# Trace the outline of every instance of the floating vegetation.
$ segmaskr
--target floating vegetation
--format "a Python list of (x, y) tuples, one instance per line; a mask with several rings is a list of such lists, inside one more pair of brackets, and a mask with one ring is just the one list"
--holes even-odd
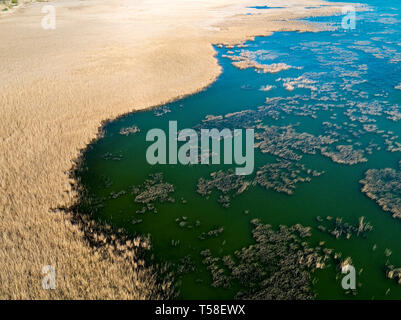
[(256, 88), (251, 85), (247, 84), (246, 85), (242, 85), (241, 88), (243, 90), (253, 90)]
[(297, 299), (312, 299), (316, 296), (311, 289), (312, 275), (313, 271), (324, 268), (326, 260), (332, 255), (331, 250), (320, 247), (313, 248), (308, 245), (306, 238), (310, 236), (310, 228), (306, 228), (300, 225), (295, 225), (291, 227), (281, 226), (277, 230), (273, 230), (270, 225), (265, 225), (255, 218), (252, 222), (254, 228), (252, 234), (256, 243), (235, 252), (233, 256), (226, 256), (222, 258), (213, 257), (209, 249), (202, 251), (203, 261), (211, 273), (213, 281), (211, 286), (229, 288), (235, 283), (239, 283), (242, 289), (236, 293), (235, 299), (254, 299), (261, 300), (286, 299), (290, 300)]
[(383, 210), (392, 213), (393, 218), (401, 218), (401, 172), (391, 168), (379, 169), (381, 170), (373, 169), (366, 171), (365, 178), (359, 182), (363, 185), (362, 190), (368, 197), (376, 201)]
[(101, 183), (100, 185), (104, 188), (108, 188), (112, 186), (113, 184), (112, 180), (109, 177), (105, 176), (101, 176)]
[(255, 180), (253, 184), (257, 184), (267, 189), (272, 189), (278, 192), (282, 192), (291, 195), (296, 188), (296, 184), (301, 183), (310, 182), (312, 176), (320, 176), (324, 172), (313, 171), (309, 169), (306, 169), (304, 165), (295, 162), (284, 160), (282, 160), (275, 163), (269, 163), (257, 169)]
[(261, 64), (255, 61), (247, 60), (243, 60), (241, 61), (237, 61), (232, 63), (234, 66), (240, 69), (245, 69), (252, 68), (256, 70), (257, 71), (264, 73), (276, 73), (293, 68), (293, 67), (284, 63), (274, 63), (269, 65), (263, 64)]
[(266, 92), (272, 90), (274, 87), (275, 89), (275, 86), (269, 85), (264, 85), (266, 86), (262, 86), (258, 89), (261, 91), (265, 91)]
[(119, 161), (123, 159), (123, 155), (121, 153), (117, 154), (114, 154), (110, 152), (108, 152), (104, 154), (101, 157), (102, 159), (107, 160)]
[(286, 78), (282, 79), (280, 78), (275, 81), (283, 81), (283, 87), (288, 91), (292, 91), (297, 88), (300, 89), (300, 88), (307, 89), (314, 91), (318, 90), (316, 86), (315, 87), (316, 81), (309, 79), (306, 75), (302, 75), (296, 78)]
[(385, 143), (387, 146), (387, 151), (392, 152), (400, 152), (401, 150), (401, 143), (397, 141), (394, 141), (395, 138), (399, 138), (394, 136), (390, 138), (392, 139), (385, 139)]
[(317, 150), (324, 150), (323, 146), (334, 143), (336, 140), (329, 137), (319, 135), (317, 137), (308, 133), (297, 133), (294, 129), (292, 124), (287, 126), (280, 127), (274, 126), (258, 126), (264, 131), (255, 133), (255, 139), (259, 141), (255, 143), (255, 147), (260, 149), (262, 153), (268, 153), (285, 159), (299, 161), (303, 156), (294, 151), (299, 151), (305, 154), (316, 154)]
[(119, 131), (119, 134), (127, 136), (133, 134), (140, 132), (140, 130), (138, 126), (134, 125), (134, 126), (123, 128)]
[(210, 195), (215, 188), (224, 194), (220, 196), (219, 201), (224, 207), (228, 207), (230, 204), (230, 198), (228, 193), (234, 193), (234, 196), (243, 193), (247, 189), (250, 184), (250, 182), (246, 180), (245, 176), (236, 175), (232, 169), (227, 170), (229, 171), (222, 171), (212, 172), (210, 175), (211, 179), (210, 180), (202, 178), (198, 180), (197, 188), (197, 192), (201, 195), (205, 197)]
[(196, 271), (196, 265), (191, 256), (189, 255), (187, 255), (185, 256), (179, 260), (177, 269), (177, 273), (180, 275), (191, 273)]
[(116, 199), (126, 194), (126, 191), (124, 190), (122, 190), (118, 192), (111, 192), (109, 196), (112, 199)]
[(154, 110), (154, 115), (158, 117), (162, 116), (172, 111), (166, 106), (163, 106)]
[(201, 224), (202, 223), (198, 220), (197, 220), (193, 223), (189, 222), (187, 217), (185, 216), (181, 216), (183, 217), (176, 218), (175, 220), (178, 225), (180, 228), (184, 228), (191, 229), (195, 227), (199, 227)]
[(201, 233), (198, 237), (198, 239), (203, 240), (207, 239), (208, 238), (213, 238), (217, 237), (224, 231), (224, 227), (223, 226), (218, 228), (210, 230), (211, 231)]
[[(266, 98), (266, 106), (260, 106), (255, 110), (246, 110), (217, 116), (209, 115), (202, 121), (202, 125), (194, 126), (198, 129), (215, 127), (221, 129), (225, 127), (232, 128), (236, 127), (251, 128), (255, 129), (256, 146), (264, 153), (268, 153), (291, 160), (301, 160), (302, 153), (315, 154), (318, 150), (323, 155), (330, 158), (335, 162), (350, 165), (368, 161), (363, 153), (371, 154), (376, 150), (381, 150), (380, 146), (370, 142), (363, 148), (362, 143), (358, 141), (351, 145), (354, 139), (358, 139), (365, 134), (382, 134), (388, 151), (392, 152), (401, 151), (401, 142), (396, 141), (397, 137), (390, 132), (384, 133), (370, 116), (378, 116), (383, 113), (387, 114), (387, 118), (396, 121), (401, 116), (398, 106), (387, 106), (386, 111), (381, 111), (382, 107), (375, 101), (369, 104), (351, 102), (347, 104), (349, 107), (344, 114), (350, 118), (351, 122), (332, 123), (325, 120), (322, 124), (325, 135), (315, 136), (309, 133), (297, 133), (294, 128), (298, 123), (280, 127), (271, 125), (265, 126), (261, 124), (263, 118), (269, 117), (275, 120), (284, 119), (286, 115), (308, 116), (316, 120), (318, 110), (331, 111), (335, 108), (343, 108), (347, 106), (323, 103), (311, 104), (303, 104), (299, 101), (311, 101), (307, 96), (284, 97)], [(330, 150), (329, 146), (340, 141), (349, 143), (336, 146), (335, 150)], [(333, 113), (330, 119), (337, 120), (337, 114)], [(360, 122), (363, 126), (359, 127), (354, 122)], [(357, 111), (361, 115), (355, 115)], [(353, 148), (359, 146), (358, 150)]]
[(327, 217), (325, 220), (318, 216), (316, 219), (319, 222), (327, 222), (323, 225), (319, 225), (318, 228), (320, 230), (328, 233), (337, 239), (343, 238), (350, 239), (352, 235), (360, 236), (365, 238), (367, 233), (373, 230), (372, 225), (368, 222), (365, 221), (365, 217), (360, 217), (357, 224), (353, 225), (347, 222), (343, 222), (343, 218), (338, 217), (334, 219)]
[(158, 203), (169, 202), (175, 202), (175, 200), (169, 195), (174, 192), (174, 186), (171, 184), (163, 181), (163, 173), (156, 173), (154, 174), (150, 174), (148, 179), (147, 179), (140, 185), (132, 187), (132, 193), (135, 197), (135, 202), (145, 204), (145, 205), (139, 213), (143, 213), (147, 211), (154, 211), (154, 213), (158, 213), (153, 203), (160, 202)]
[(322, 148), (322, 155), (326, 156), (331, 158), (334, 162), (343, 164), (352, 165), (363, 162), (367, 162), (367, 160), (364, 156), (364, 152), (361, 150), (354, 150), (352, 145), (339, 145), (337, 146), (336, 147), (336, 151), (330, 151), (329, 152), (327, 148)]
[(143, 220), (141, 219), (133, 219), (132, 222), (133, 225), (135, 225), (143, 222)]
[(171, 245), (174, 247), (176, 247), (180, 245), (180, 240), (173, 240), (175, 239), (171, 240)]
[(295, 162), (281, 159), (274, 163), (268, 163), (260, 167), (256, 170), (256, 174), (253, 180), (249, 180), (244, 176), (235, 175), (232, 169), (225, 171), (221, 170), (210, 174), (211, 179), (200, 178), (197, 187), (197, 192), (204, 197), (208, 197), (214, 189), (220, 191), (218, 202), (227, 209), (230, 205), (231, 198), (240, 195), (251, 186), (259, 185), (264, 188), (273, 190), (277, 192), (282, 192), (289, 195), (293, 194), (297, 184), (310, 182), (312, 177), (321, 176), (324, 172), (308, 169), (302, 164)]
[(387, 265), (386, 268), (386, 275), (388, 279), (392, 279), (396, 280), (398, 284), (401, 284), (401, 268), (397, 268), (392, 265)]
[(218, 201), (222, 206), (222, 207), (226, 208), (230, 207), (230, 197), (226, 195), (224, 196), (220, 195), (218, 199)]
[(233, 61), (232, 64), (236, 67), (240, 69), (245, 69), (252, 68), (256, 71), (263, 73), (276, 73), (293, 68), (298, 69), (302, 68), (298, 67), (291, 66), (285, 63), (261, 64), (254, 59), (265, 60), (273, 58), (275, 57), (271, 55), (266, 55), (266, 52), (258, 51), (254, 52), (250, 51), (242, 50), (240, 55), (236, 56), (230, 55), (223, 55), (223, 57), (227, 58)]
[[(347, 268), (352, 265), (352, 258), (350, 257), (348, 257), (341, 261), (341, 263), (339, 265), (339, 269), (342, 270), (346, 269)], [(341, 257), (339, 256), (338, 258), (340, 259)]]
[(212, 287), (230, 288), (231, 286), (231, 281), (232, 281), (231, 277), (226, 270), (222, 267), (220, 267), (221, 261), (220, 262), (221, 259), (216, 257), (212, 257), (210, 249), (206, 249), (206, 250), (201, 251), (201, 255), (203, 258), (203, 264), (205, 264), (210, 272), (212, 277)]
[[(383, 112), (387, 115), (387, 119), (391, 120), (395, 122), (399, 121), (401, 118), (401, 107), (397, 105), (393, 105)], [(401, 88), (400, 89), (401, 91)]]
[(232, 169), (230, 169), (225, 172), (221, 170), (210, 174), (211, 179), (209, 180), (202, 178), (199, 179), (197, 187), (197, 192), (204, 196), (209, 195), (212, 191), (215, 188), (223, 193), (227, 193), (234, 190), (237, 195), (245, 191), (249, 185), (249, 182), (245, 180), (245, 176), (236, 175)]

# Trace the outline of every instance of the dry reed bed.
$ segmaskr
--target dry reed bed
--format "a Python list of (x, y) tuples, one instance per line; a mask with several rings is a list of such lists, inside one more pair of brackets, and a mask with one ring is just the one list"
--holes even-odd
[[(75, 223), (71, 216), (55, 208), (74, 205), (77, 195), (71, 186), (74, 182), (69, 176), (70, 169), (82, 150), (95, 138), (102, 120), (114, 118), (128, 112), (158, 105), (198, 91), (212, 83), (221, 72), (211, 43), (234, 44), (279, 30), (319, 31), (324, 27), (288, 20), (314, 15), (327, 15), (341, 11), (340, 5), (306, 10), (303, 6), (314, 6), (325, 2), (310, 0), (287, 0), (288, 9), (272, 9), (260, 15), (244, 15), (255, 10), (246, 6), (259, 5), (264, 1), (236, 0), (207, 1), (159, 0), (139, 1), (127, 0), (118, 4), (103, 0), (62, 0), (49, 3), (57, 7), (57, 30), (42, 30), (40, 25), (42, 4), (34, 4), (0, 19), (0, 69), (0, 256), (0, 299), (133, 299), (170, 298), (172, 293), (169, 279), (160, 282), (154, 267), (142, 263), (143, 240), (130, 240), (109, 235), (104, 240), (104, 230), (87, 220)], [(43, 290), (41, 284), (43, 265), (54, 265), (57, 273), (57, 290)], [(271, 6), (282, 6), (282, 1), (270, 1)]]

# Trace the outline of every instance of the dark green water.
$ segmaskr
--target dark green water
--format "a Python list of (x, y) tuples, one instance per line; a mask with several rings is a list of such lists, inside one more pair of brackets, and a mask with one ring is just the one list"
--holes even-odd
[[(401, 91), (393, 88), (401, 83), (400, 4), (395, 1), (386, 2), (386, 8), (370, 0), (373, 11), (359, 14), (356, 30), (315, 33), (277, 33), (270, 37), (259, 37), (246, 48), (216, 48), (223, 73), (216, 82), (204, 91), (163, 107), (171, 112), (158, 116), (154, 115), (161, 109), (131, 114), (111, 122), (104, 127), (104, 137), (92, 144), (84, 154), (84, 161), (79, 174), (82, 185), (91, 197), (103, 204), (97, 209), (82, 205), (82, 210), (93, 213), (96, 218), (126, 230), (130, 234), (150, 234), (154, 253), (158, 261), (167, 261), (175, 263), (189, 254), (196, 265), (196, 271), (180, 277), (180, 298), (188, 299), (201, 298), (213, 299), (232, 298), (238, 288), (225, 289), (210, 287), (211, 275), (202, 262), (201, 251), (209, 248), (215, 256), (224, 256), (252, 243), (250, 220), (256, 218), (273, 226), (299, 224), (312, 227), (312, 235), (309, 242), (313, 245), (325, 240), (325, 246), (342, 253), (343, 257), (351, 257), (357, 272), (358, 293), (355, 297), (345, 294), (336, 276), (339, 272), (333, 264), (315, 274), (316, 282), (313, 286), (319, 299), (401, 299), (401, 285), (386, 277), (385, 264), (387, 260), (396, 266), (401, 266), (401, 221), (395, 219), (362, 193), (360, 181), (368, 168), (397, 168), (401, 157), (400, 152), (387, 152), (381, 134), (364, 132), (355, 137), (348, 133), (348, 138), (336, 144), (359, 145), (362, 150), (372, 141), (381, 146), (382, 150), (365, 155), (367, 162), (350, 165), (339, 164), (322, 155), (304, 155), (299, 162), (311, 170), (326, 171), (322, 176), (312, 178), (312, 182), (298, 184), (293, 196), (254, 186), (232, 200), (230, 208), (223, 208), (217, 201), (218, 193), (214, 191), (208, 200), (196, 193), (199, 177), (207, 178), (211, 172), (232, 167), (224, 165), (161, 165), (151, 166), (146, 162), (145, 153), (150, 143), (145, 141), (146, 132), (153, 128), (160, 128), (168, 132), (168, 121), (177, 120), (179, 129), (190, 128), (200, 124), (206, 115), (220, 115), (267, 105), (265, 98), (285, 97), (274, 109), (284, 118), (277, 120), (267, 116), (262, 118), (264, 124), (278, 126), (300, 123), (295, 128), (296, 132), (306, 132), (317, 136), (324, 133), (322, 123), (326, 121), (337, 124), (354, 123), (353, 131), (363, 130), (363, 122), (352, 121), (346, 111), (354, 108), (357, 103), (378, 104), (385, 110), (401, 104)], [(131, 194), (132, 186), (141, 184), (150, 173), (164, 172), (164, 180), (174, 185), (176, 203), (155, 204), (158, 212), (135, 213), (143, 206), (134, 202), (135, 196)], [(343, 217), (345, 222), (356, 223), (359, 216), (364, 216), (374, 228), (365, 238), (337, 239), (317, 229), (316, 216)], [(267, 50), (262, 54), (256, 54), (256, 60), (265, 64), (282, 62), (301, 69), (294, 68), (273, 74), (259, 73), (252, 69), (240, 70), (234, 67), (229, 59), (222, 57), (232, 51), (236, 57), (243, 51)], [(401, 141), (401, 122), (390, 121), (383, 113), (379, 115), (365, 114), (380, 130), (391, 131), (395, 141)], [(294, 79), (302, 75), (313, 82), (315, 89), (299, 88), (289, 92), (283, 86), (283, 78)], [(275, 160), (274, 156), (261, 153), (255, 149), (255, 168)], [(224, 226), (224, 232), (216, 238), (199, 240), (199, 234)], [(179, 227), (176, 219), (184, 215), (190, 224), (200, 220), (200, 226), (191, 229)], [(140, 127), (140, 132), (126, 136), (119, 133), (121, 129), (134, 125)], [(332, 17), (318, 20), (340, 23), (342, 17)], [(127, 193), (113, 199), (109, 194), (123, 190)], [(274, 85), (269, 92), (258, 90), (263, 85)], [(296, 106), (288, 114), (282, 110), (288, 105)], [(119, 155), (118, 160), (103, 156), (108, 153)], [(313, 111), (314, 117), (298, 114), (306, 111)], [(387, 258), (384, 252), (386, 248), (392, 249), (392, 255)], [(349, 91), (346, 85), (359, 80)], [(360, 116), (362, 108), (357, 108), (353, 115)], [(172, 246), (172, 240), (180, 240), (179, 246)], [(142, 223), (132, 224), (133, 219), (142, 219)], [(339, 129), (337, 133), (345, 133), (344, 129)], [(184, 205), (181, 198), (187, 201)]]

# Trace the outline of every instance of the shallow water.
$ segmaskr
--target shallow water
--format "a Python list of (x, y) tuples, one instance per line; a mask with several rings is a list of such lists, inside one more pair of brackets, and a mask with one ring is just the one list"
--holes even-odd
[[(397, 168), (401, 156), (399, 152), (387, 152), (382, 135), (364, 132), (362, 122), (357, 119), (351, 120), (347, 110), (356, 108), (355, 117), (362, 116), (356, 103), (372, 105), (376, 101), (385, 111), (401, 104), (401, 91), (394, 88), (401, 83), (401, 5), (396, 1), (387, 1), (385, 5), (376, 1), (369, 1), (373, 11), (358, 14), (356, 30), (315, 33), (277, 33), (269, 37), (258, 37), (245, 48), (216, 48), (223, 73), (215, 83), (202, 92), (154, 110), (130, 114), (109, 123), (104, 127), (104, 136), (87, 148), (79, 175), (89, 196), (102, 204), (96, 209), (82, 203), (81, 209), (116, 227), (123, 227), (130, 234), (150, 234), (156, 260), (176, 263), (185, 256), (190, 255), (196, 266), (196, 271), (180, 276), (180, 298), (188, 299), (201, 298), (214, 299), (234, 297), (237, 286), (227, 289), (211, 287), (211, 275), (203, 263), (200, 251), (209, 248), (215, 256), (224, 256), (253, 243), (250, 220), (256, 218), (273, 226), (300, 224), (312, 227), (311, 245), (325, 240), (325, 246), (350, 257), (357, 271), (358, 290), (355, 296), (346, 295), (337, 278), (338, 271), (333, 264), (315, 273), (316, 282), (313, 287), (319, 299), (401, 299), (401, 287), (393, 280), (386, 278), (385, 265), (387, 260), (397, 266), (401, 266), (401, 221), (393, 218), (360, 191), (360, 181), (368, 168)], [(219, 193), (214, 191), (208, 200), (196, 192), (199, 177), (207, 178), (211, 172), (232, 167), (227, 165), (196, 165), (192, 166), (172, 165), (151, 166), (146, 162), (145, 153), (150, 143), (145, 141), (146, 132), (154, 127), (168, 130), (168, 121), (177, 120), (179, 129), (196, 127), (208, 115), (220, 115), (270, 105), (264, 100), (276, 97), (286, 98), (272, 108), (279, 116), (278, 120), (265, 115), (262, 124), (278, 126), (299, 124), (293, 128), (300, 133), (305, 132), (315, 135), (325, 134), (322, 123), (329, 122), (344, 126), (337, 132), (348, 136), (341, 143), (365, 150), (371, 140), (383, 148), (364, 155), (369, 161), (352, 165), (339, 164), (318, 153), (314, 155), (304, 154), (300, 162), (310, 169), (326, 172), (307, 183), (298, 183), (295, 192), (290, 195), (254, 186), (232, 199), (230, 208), (223, 208), (217, 201)], [(144, 206), (134, 202), (135, 196), (131, 194), (132, 186), (141, 184), (150, 173), (164, 172), (164, 180), (174, 185), (175, 203), (156, 203), (157, 212), (135, 213)], [(337, 239), (318, 229), (317, 216), (343, 217), (345, 222), (356, 223), (361, 215), (375, 228), (365, 238), (353, 236), (349, 239)], [(240, 70), (234, 67), (231, 60), (225, 57), (231, 50), (236, 57), (243, 51), (253, 51), (256, 60), (262, 64), (285, 63), (294, 67), (274, 74), (257, 72), (253, 69)], [(395, 122), (388, 119), (386, 114), (375, 115), (367, 113), (366, 117), (381, 130), (390, 131), (394, 141), (401, 141), (400, 121)], [(288, 91), (283, 85), (301, 76), (309, 81), (309, 86)], [(276, 157), (262, 153), (255, 149), (255, 169), (268, 162), (274, 162)], [(218, 237), (200, 240), (199, 235), (222, 226), (224, 230)], [(190, 224), (200, 220), (199, 227), (181, 228), (175, 220), (183, 215)], [(134, 125), (140, 127), (140, 133), (121, 135), (120, 130)], [(310, 21), (327, 21), (339, 26), (342, 16), (326, 18), (315, 18)], [(265, 85), (273, 86), (270, 91), (258, 90)], [(386, 257), (385, 248), (391, 249), (393, 255)], [(110, 195), (121, 191), (126, 193), (114, 198)], [(172, 240), (180, 240), (180, 245), (172, 246)], [(291, 111), (285, 112), (287, 105), (294, 106)], [(141, 223), (133, 224), (134, 219), (142, 219)], [(344, 123), (354, 123), (354, 127), (345, 126)]]

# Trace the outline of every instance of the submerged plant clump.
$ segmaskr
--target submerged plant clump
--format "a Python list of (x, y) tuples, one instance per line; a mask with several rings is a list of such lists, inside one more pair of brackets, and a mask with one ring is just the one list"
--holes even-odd
[(214, 229), (213, 229), (207, 232), (204, 232), (198, 236), (198, 239), (203, 240), (208, 239), (206, 238), (218, 237), (224, 230), (224, 226), (218, 228)]
[(119, 161), (123, 159), (123, 155), (121, 153), (117, 154), (114, 154), (110, 152), (108, 152), (104, 154), (101, 157), (102, 159), (107, 160)]
[(154, 110), (154, 115), (158, 117), (163, 116), (168, 113), (172, 111), (171, 110), (170, 108), (166, 106), (163, 106)]
[(360, 236), (365, 237), (367, 233), (373, 230), (372, 226), (369, 222), (365, 222), (365, 217), (360, 217), (357, 224), (353, 225), (347, 222), (343, 222), (343, 218), (338, 217), (334, 219), (332, 217), (328, 217), (324, 220), (318, 216), (316, 220), (323, 223), (325, 222), (326, 226), (320, 225), (319, 224), (318, 229), (324, 232), (328, 232), (331, 235), (337, 239), (342, 238), (350, 239), (352, 235)]
[(140, 132), (140, 130), (138, 126), (134, 125), (134, 126), (123, 128), (118, 132), (122, 135), (124, 135), (126, 136)]
[(284, 160), (282, 160), (275, 163), (269, 163), (261, 167), (257, 170), (255, 179), (253, 184), (257, 184), (267, 189), (272, 189), (278, 192), (282, 192), (291, 195), (296, 188), (296, 184), (310, 182), (312, 176), (318, 176), (324, 173), (314, 170), (306, 169), (304, 165), (295, 162)]
[(280, 127), (274, 126), (260, 126), (258, 127), (264, 131), (255, 133), (255, 139), (259, 141), (255, 143), (255, 147), (260, 149), (262, 153), (268, 153), (285, 159), (299, 161), (303, 156), (294, 151), (299, 151), (305, 154), (316, 154), (317, 150), (322, 150), (324, 145), (328, 145), (334, 143), (336, 140), (329, 137), (321, 136), (317, 136), (307, 133), (300, 133), (296, 132), (292, 125)]
[(132, 187), (132, 193), (135, 197), (134, 201), (145, 205), (139, 213), (143, 213), (149, 210), (153, 210), (156, 214), (157, 211), (154, 205), (157, 202), (161, 203), (166, 202), (175, 202), (175, 200), (169, 195), (174, 192), (174, 187), (171, 183), (164, 182), (162, 173), (157, 173), (153, 174), (150, 174), (148, 179), (147, 179), (140, 185)]
[(222, 194), (218, 200), (218, 202), (222, 204), (222, 206), (226, 208), (230, 206), (230, 198), (229, 193), (233, 193), (235, 196), (240, 194), (244, 192), (252, 182), (246, 180), (245, 176), (236, 175), (232, 169), (227, 170), (229, 171), (222, 171), (212, 172), (210, 175), (211, 179), (199, 178), (197, 186), (197, 192), (204, 197), (208, 197), (212, 192), (215, 189), (221, 192)]
[(323, 148), (322, 151), (322, 155), (329, 157), (335, 162), (343, 164), (353, 165), (362, 162), (367, 162), (367, 160), (363, 155), (363, 151), (361, 150), (354, 150), (352, 145), (338, 145), (340, 146), (336, 146), (336, 151), (328, 151), (327, 148)]
[[(223, 57), (227, 58), (233, 61), (232, 65), (240, 69), (244, 69), (253, 68), (255, 71), (263, 73), (276, 73), (287, 70), (292, 68), (299, 69), (301, 67), (294, 67), (284, 63), (262, 64), (256, 61), (256, 59), (260, 60), (264, 60), (265, 58), (269, 59), (269, 55), (262, 51), (258, 51), (254, 52), (250, 51), (242, 50), (238, 56), (230, 55), (223, 55)], [(231, 54), (235, 53), (231, 51)]]
[(175, 221), (178, 225), (180, 228), (184, 228), (191, 229), (195, 227), (199, 227), (201, 224), (202, 223), (198, 220), (194, 221), (196, 222), (194, 223), (189, 222), (187, 217), (186, 216), (182, 216), (175, 219)]
[(196, 265), (191, 256), (190, 255), (186, 255), (186, 256), (180, 259), (178, 263), (177, 270), (177, 274), (181, 275), (191, 273), (196, 271)]
[(396, 280), (398, 284), (401, 284), (401, 268), (398, 268), (392, 265), (387, 265), (386, 268), (386, 274), (387, 278)]
[(313, 299), (315, 295), (311, 288), (313, 270), (325, 268), (325, 263), (332, 254), (331, 250), (320, 247), (310, 247), (306, 240), (310, 235), (310, 228), (304, 227), (298, 224), (291, 227), (281, 226), (276, 231), (269, 225), (262, 224), (257, 218), (251, 221), (254, 227), (252, 234), (256, 243), (236, 251), (233, 256), (213, 257), (209, 249), (202, 251), (203, 262), (208, 268), (212, 275), (212, 286), (217, 287), (230, 288), (235, 283), (239, 283), (242, 289), (236, 293), (236, 299), (261, 299), (265, 300), (278, 299)]
[[(395, 122), (399, 113), (399, 106), (389, 106), (384, 112), (377, 100), (370, 103), (349, 102), (343, 105), (322, 102), (311, 104), (310, 100), (320, 100), (315, 96), (310, 97), (298, 95), (294, 97), (267, 97), (264, 105), (259, 107), (255, 110), (244, 110), (216, 116), (208, 115), (197, 128), (233, 128), (238, 127), (255, 129), (255, 145), (262, 153), (266, 153), (289, 160), (296, 161), (302, 160), (303, 154), (315, 155), (319, 153), (337, 163), (351, 165), (367, 162), (366, 154), (371, 155), (375, 151), (379, 151), (383, 148), (373, 140), (364, 143), (360, 141), (363, 135), (373, 135), (381, 136), (388, 152), (401, 152), (401, 142), (397, 141), (398, 136), (390, 131), (380, 130), (376, 122), (376, 117), (386, 114)], [(263, 124), (264, 119), (270, 118), (277, 121), (285, 119), (287, 115), (302, 116), (308, 116), (314, 119), (318, 119), (318, 113), (325, 111), (332, 111), (330, 119), (334, 121), (338, 119), (334, 108), (345, 108), (344, 115), (349, 117), (351, 122), (343, 121), (335, 122), (323, 121), (321, 125), (323, 130), (322, 134), (316, 135), (306, 132), (297, 132), (295, 128), (299, 123), (282, 126)], [(314, 78), (307, 83), (314, 84), (321, 75), (317, 74), (305, 74), (304, 79)], [(332, 90), (331, 86), (323, 87), (321, 93)], [(309, 88), (314, 92), (319, 91), (315, 88)]]
[[(373, 169), (368, 170), (365, 174), (365, 178), (359, 182), (363, 185), (362, 191), (370, 198), (376, 201), (383, 210), (392, 213), (394, 218), (401, 218), (401, 172), (391, 168), (379, 169), (381, 170)], [(401, 161), (400, 163), (400, 169), (401, 167)]]
[(197, 192), (202, 196), (207, 197), (215, 190), (220, 191), (218, 202), (227, 209), (230, 205), (231, 197), (235, 197), (241, 194), (250, 187), (258, 185), (266, 189), (271, 189), (277, 192), (285, 193), (289, 195), (293, 194), (297, 184), (310, 182), (312, 177), (321, 176), (324, 172), (308, 169), (302, 164), (291, 161), (279, 159), (279, 161), (272, 163), (267, 163), (257, 169), (254, 179), (234, 174), (233, 170), (212, 172), (210, 175), (211, 179), (200, 178), (197, 185)]
[(210, 174), (211, 179), (209, 180), (202, 178), (199, 179), (197, 187), (197, 192), (203, 196), (210, 195), (213, 189), (215, 188), (225, 194), (231, 191), (235, 191), (236, 194), (240, 194), (246, 190), (250, 183), (246, 181), (245, 176), (236, 175), (232, 169), (225, 172), (221, 170)]

